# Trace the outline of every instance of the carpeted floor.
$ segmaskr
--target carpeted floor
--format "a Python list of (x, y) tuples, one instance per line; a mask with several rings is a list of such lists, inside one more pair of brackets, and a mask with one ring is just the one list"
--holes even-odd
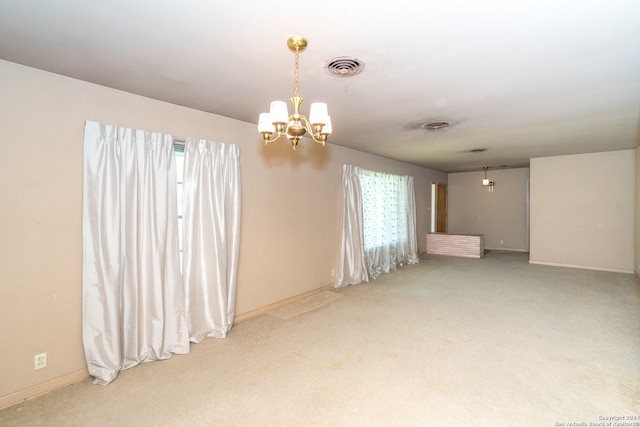
[[(0, 426), (461, 426), (552, 426), (606, 423), (618, 417), (640, 416), (640, 286), (633, 275), (532, 265), (525, 254), (492, 251), (483, 260), (430, 256), (417, 265), (411, 265), (366, 284), (331, 290), (236, 324), (226, 340), (209, 339), (192, 347), (191, 354), (151, 363), (122, 372), (116, 381), (105, 387), (93, 385), (87, 380), (0, 411)], [(640, 424), (640, 418), (625, 421)]]

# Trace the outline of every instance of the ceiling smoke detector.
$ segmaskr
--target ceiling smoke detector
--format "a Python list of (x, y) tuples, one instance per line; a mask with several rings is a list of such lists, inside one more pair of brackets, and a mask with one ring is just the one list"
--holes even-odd
[(450, 123), (446, 121), (432, 121), (434, 122), (429, 122), (423, 125), (423, 128), (429, 130), (439, 130), (444, 129), (449, 127)]
[(337, 57), (326, 61), (324, 68), (327, 73), (332, 76), (342, 78), (346, 78), (354, 76), (361, 73), (364, 69), (364, 63), (358, 59), (349, 57)]

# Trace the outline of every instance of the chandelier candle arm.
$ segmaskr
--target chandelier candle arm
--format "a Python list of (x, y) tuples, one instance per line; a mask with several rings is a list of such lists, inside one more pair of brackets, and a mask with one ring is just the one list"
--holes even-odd
[(305, 98), (299, 97), (299, 53), (303, 53), (307, 46), (306, 38), (299, 36), (292, 36), (286, 41), (289, 48), (295, 55), (295, 69), (294, 96), (290, 98), (293, 108), (293, 114), (289, 115), (286, 103), (282, 101), (273, 101), (270, 106), (270, 113), (260, 113), (258, 124), (258, 131), (262, 134), (265, 144), (275, 141), (285, 135), (291, 141), (294, 151), (302, 135), (303, 137), (307, 132), (316, 143), (320, 143), (324, 146), (332, 130), (331, 122), (326, 103), (316, 102), (311, 104), (309, 119), (300, 113), (300, 106)]

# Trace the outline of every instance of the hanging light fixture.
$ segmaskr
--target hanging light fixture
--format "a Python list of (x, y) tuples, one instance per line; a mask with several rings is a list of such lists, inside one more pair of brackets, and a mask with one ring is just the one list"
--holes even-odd
[(331, 119), (328, 113), (326, 103), (319, 102), (311, 103), (309, 119), (299, 113), (299, 108), (304, 99), (299, 96), (299, 54), (305, 51), (307, 46), (307, 39), (301, 36), (290, 36), (287, 41), (288, 49), (295, 54), (295, 75), (294, 96), (289, 99), (293, 105), (293, 114), (289, 115), (286, 103), (282, 101), (271, 102), (269, 113), (261, 113), (259, 117), (258, 130), (262, 135), (266, 145), (277, 140), (282, 136), (286, 135), (295, 150), (301, 137), (308, 133), (315, 142), (325, 145), (328, 135), (332, 133)]
[(485, 175), (483, 180), (482, 183), (483, 186), (488, 186), (491, 193), (492, 191), (493, 193), (495, 181), (490, 181), (487, 177), (487, 173), (488, 167), (484, 167)]

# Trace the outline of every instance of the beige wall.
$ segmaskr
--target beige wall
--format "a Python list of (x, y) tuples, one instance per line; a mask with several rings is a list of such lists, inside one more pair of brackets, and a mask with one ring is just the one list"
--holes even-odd
[(530, 262), (627, 272), (632, 272), (634, 264), (635, 156), (634, 149), (610, 152), (531, 159), (531, 205)]
[(495, 182), (494, 192), (489, 192), (488, 187), (481, 186), (485, 171), (478, 172), (452, 173), (448, 175), (448, 232), (456, 234), (485, 234), (485, 248), (494, 249), (528, 251), (527, 204), (527, 182), (529, 178), (529, 168), (509, 169), (488, 170), (487, 177)]
[[(241, 249), (239, 265), (236, 313), (241, 315), (279, 301), (332, 283), (338, 244), (340, 182), (341, 164), (348, 163), (371, 169), (415, 176), (419, 248), (425, 249), (431, 181), (446, 181), (446, 174), (366, 154), (329, 144), (325, 149), (305, 141), (295, 153), (285, 141), (265, 148), (254, 125), (122, 92), (6, 62), (0, 60), (0, 139), (3, 149), (0, 158), (0, 194), (2, 201), (0, 260), (0, 406), (15, 397), (47, 389), (84, 375), (81, 329), (81, 270), (82, 266), (81, 221), (82, 144), (84, 120), (88, 120), (237, 144), (241, 147), (242, 198)], [(33, 355), (48, 352), (48, 368), (33, 370)]]

